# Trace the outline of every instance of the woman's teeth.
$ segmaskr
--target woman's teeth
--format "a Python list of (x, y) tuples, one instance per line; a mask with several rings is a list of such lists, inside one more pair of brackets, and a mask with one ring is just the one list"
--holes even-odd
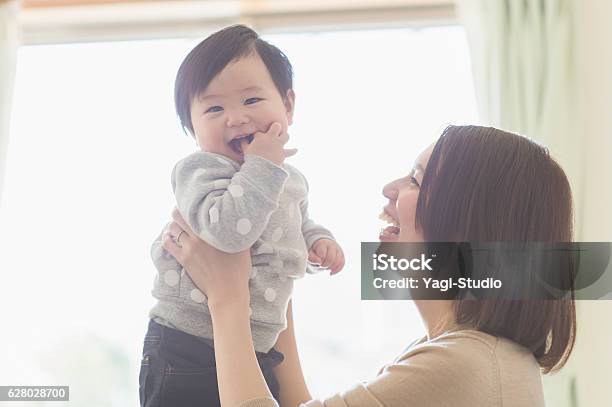
[(379, 218), (389, 224), (391, 225), (380, 229), (379, 237), (384, 239), (387, 238), (392, 238), (394, 239), (398, 237), (400, 230), (399, 223), (392, 217), (384, 211), (379, 215)]
[(384, 221), (396, 227), (399, 227), (399, 223), (392, 217), (390, 215), (383, 211), (379, 216), (379, 219)]

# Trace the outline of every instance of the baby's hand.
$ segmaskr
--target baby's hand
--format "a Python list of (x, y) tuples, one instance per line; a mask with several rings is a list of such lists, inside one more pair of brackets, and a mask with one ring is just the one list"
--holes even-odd
[(316, 241), (309, 252), (308, 260), (313, 263), (320, 264), (321, 267), (330, 269), (330, 275), (333, 275), (339, 272), (343, 268), (345, 261), (343, 252), (340, 246), (334, 241), (330, 239), (323, 238)]
[(249, 143), (246, 138), (241, 140), (241, 147), (244, 154), (249, 154), (258, 155), (274, 163), (279, 166), (281, 166), (286, 158), (295, 154), (298, 151), (294, 149), (285, 149), (284, 146), (289, 139), (288, 133), (282, 131), (282, 126), (277, 122), (271, 124), (267, 132), (266, 133), (258, 132), (253, 135), (254, 136), (253, 140)]

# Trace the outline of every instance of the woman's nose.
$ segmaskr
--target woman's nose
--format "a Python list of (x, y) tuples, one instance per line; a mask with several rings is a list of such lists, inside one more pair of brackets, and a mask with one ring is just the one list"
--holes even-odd
[(391, 200), (393, 200), (397, 198), (398, 193), (398, 189), (397, 185), (400, 180), (396, 180), (389, 183), (383, 187), (383, 191), (382, 192), (385, 197)]

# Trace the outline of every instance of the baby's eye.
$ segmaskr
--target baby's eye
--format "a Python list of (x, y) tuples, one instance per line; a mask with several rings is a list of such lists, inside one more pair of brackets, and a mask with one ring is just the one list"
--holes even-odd
[(253, 98), (249, 98), (245, 100), (244, 104), (247, 105), (256, 103), (262, 100), (264, 100), (260, 98), (254, 97)]
[(223, 108), (219, 106), (213, 106), (211, 107), (204, 112), (207, 113), (218, 112), (222, 110), (223, 110)]

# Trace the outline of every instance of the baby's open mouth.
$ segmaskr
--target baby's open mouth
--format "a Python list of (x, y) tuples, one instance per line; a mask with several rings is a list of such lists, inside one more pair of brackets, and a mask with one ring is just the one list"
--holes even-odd
[(381, 240), (385, 240), (389, 238), (395, 238), (399, 235), (400, 229), (398, 221), (393, 218), (393, 217), (383, 210), (378, 218), (382, 220), (391, 225), (381, 229), (379, 237)]
[(244, 135), (240, 135), (236, 137), (229, 142), (229, 144), (232, 150), (238, 154), (242, 154), (243, 153), (241, 143), (242, 139), (246, 139), (249, 144), (251, 143), (254, 138), (253, 134), (246, 134)]

